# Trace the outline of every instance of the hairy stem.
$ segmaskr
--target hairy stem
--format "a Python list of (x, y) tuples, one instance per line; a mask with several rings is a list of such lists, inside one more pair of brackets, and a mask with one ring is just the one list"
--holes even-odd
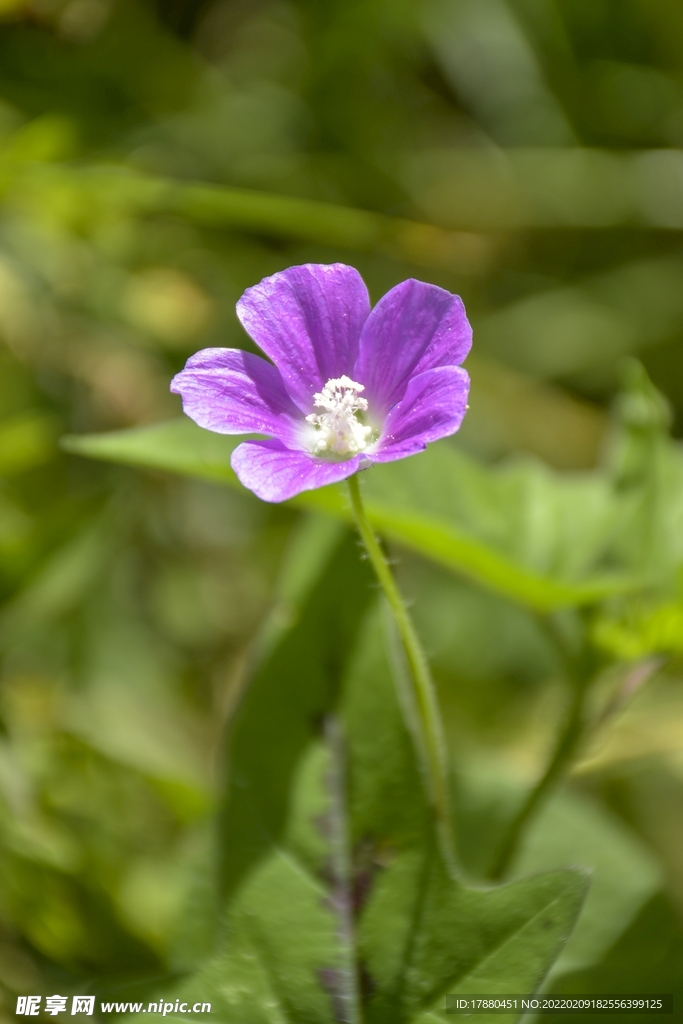
[(435, 816), (440, 843), (444, 857), (450, 869), (454, 870), (453, 834), (445, 740), (435, 690), (426, 656), (382, 549), (366, 516), (361, 496), (358, 475), (353, 475), (348, 481), (352, 508), (356, 524), (372, 566), (393, 614), (409, 666), (413, 692), (413, 699), (419, 731), (418, 755), (424, 758), (429, 800)]

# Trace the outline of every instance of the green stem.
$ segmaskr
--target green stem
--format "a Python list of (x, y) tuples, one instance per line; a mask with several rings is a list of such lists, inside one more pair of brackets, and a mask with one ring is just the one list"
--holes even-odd
[(572, 760), (584, 736), (585, 730), (585, 709), (588, 686), (587, 682), (575, 683), (572, 701), (565, 724), (559, 735), (556, 747), (544, 774), (530, 793), (513, 820), (499, 848), (489, 876), (491, 880), (497, 881), (504, 877), (515, 857), (526, 826), (546, 794), (564, 773)]
[(418, 727), (420, 731), (419, 754), (424, 755), (429, 799), (436, 819), (438, 833), (444, 857), (450, 869), (454, 869), (453, 834), (445, 740), (435, 690), (426, 656), (382, 549), (367, 518), (361, 496), (358, 474), (348, 479), (352, 509), (357, 527), (375, 573), (393, 614), (409, 665)]

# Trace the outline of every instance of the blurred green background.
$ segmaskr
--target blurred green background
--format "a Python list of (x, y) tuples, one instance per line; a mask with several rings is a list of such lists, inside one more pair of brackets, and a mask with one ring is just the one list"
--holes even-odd
[[(250, 346), (233, 313), (243, 289), (284, 266), (306, 261), (354, 263), (376, 299), (405, 276), (430, 280), (462, 295), (475, 329), (470, 412), (456, 445), (487, 464), (522, 454), (567, 472), (591, 470), (609, 447), (611, 412), (623, 358), (636, 355), (672, 406), (675, 434), (683, 425), (683, 9), (675, 0), (0, 0), (0, 957), (0, 997), (9, 1020), (17, 993), (158, 975), (186, 967), (183, 942), (209, 840), (222, 732), (243, 680), (250, 645), (271, 605), (278, 568), (302, 513), (206, 483), (93, 463), (59, 452), (59, 435), (135, 426), (173, 417), (181, 410), (168, 382), (191, 352), (208, 345)], [(621, 923), (590, 968), (578, 961), (565, 980), (574, 991), (673, 991), (683, 973), (683, 691), (676, 666), (616, 722), (606, 742), (575, 773), (571, 792), (609, 820), (610, 835), (594, 829), (600, 851), (622, 834), (628, 851), (605, 863), (626, 878)], [(457, 764), (492, 766), (525, 785), (542, 767), (562, 702), (552, 650), (532, 614), (398, 549), (399, 572), (432, 657)]]

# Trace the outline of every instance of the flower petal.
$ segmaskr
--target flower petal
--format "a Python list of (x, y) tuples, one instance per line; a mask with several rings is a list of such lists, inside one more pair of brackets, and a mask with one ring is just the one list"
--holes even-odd
[(359, 469), (361, 457), (357, 456), (347, 461), (337, 462), (328, 462), (303, 452), (288, 449), (278, 440), (248, 441), (238, 446), (232, 454), (231, 464), (241, 483), (264, 501), (273, 502), (284, 501), (303, 491), (315, 489), (347, 478)]
[(469, 377), (465, 370), (455, 365), (425, 371), (412, 379), (407, 386), (403, 399), (393, 407), (387, 418), (377, 452), (371, 455), (372, 461), (383, 462), (392, 461), (423, 450), (427, 443), (449, 435), (458, 430), (466, 412), (469, 387)]
[(209, 348), (201, 351), (189, 358), (183, 371), (176, 375), (171, 384), (171, 391), (182, 395), (184, 412), (202, 427), (219, 433), (236, 434), (253, 432), (274, 435), (295, 446), (304, 424), (302, 416), (288, 395), (278, 370), (265, 360), (250, 353), (235, 349)]
[(365, 395), (379, 416), (386, 414), (403, 396), (410, 379), (428, 369), (462, 363), (470, 348), (472, 332), (460, 297), (431, 284), (409, 279), (390, 290), (373, 309), (362, 331), (358, 359), (352, 378), (366, 385)]
[(245, 292), (237, 304), (237, 314), (246, 331), (278, 367), (290, 396), (304, 413), (311, 413), (313, 394), (320, 391), (327, 380), (351, 374), (357, 357), (361, 329), (370, 312), (368, 292), (360, 274), (352, 267), (341, 264), (307, 264), (293, 267), (265, 279)]

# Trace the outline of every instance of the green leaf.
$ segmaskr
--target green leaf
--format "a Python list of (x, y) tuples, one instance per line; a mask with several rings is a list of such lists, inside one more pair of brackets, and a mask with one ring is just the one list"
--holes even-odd
[(135, 466), (179, 473), (209, 480), (238, 485), (237, 479), (230, 466), (230, 455), (241, 439), (203, 430), (185, 417), (148, 426), (93, 435), (69, 436), (62, 439), (61, 445), (66, 451), (96, 459)]
[(274, 854), (252, 874), (236, 899), (226, 928), (225, 951), (180, 994), (190, 1002), (211, 1000), (213, 1018), (238, 1024), (278, 1024), (291, 1021), (324, 1023), (331, 1019), (330, 995), (320, 980), (320, 971), (341, 971), (342, 959), (335, 929), (335, 917), (326, 902), (326, 889), (289, 854), (284, 852)]
[[(592, 883), (575, 929), (553, 969), (553, 976), (588, 967), (598, 962), (616, 941), (645, 903), (661, 885), (661, 871), (656, 861), (634, 834), (610, 812), (586, 795), (566, 790), (555, 795), (531, 824), (513, 866), (512, 875), (518, 878), (534, 872), (556, 869), (570, 865), (582, 867), (591, 873)], [(520, 787), (488, 767), (470, 765), (460, 778), (461, 854), (473, 875), (484, 875), (505, 824), (521, 798)]]
[(186, 1017), (201, 1019), (191, 1008), (197, 1002), (211, 1001), (213, 1017), (230, 1024), (326, 1024), (332, 1021), (404, 1024), (443, 1017), (446, 994), (456, 991), (535, 991), (569, 935), (586, 890), (586, 876), (570, 870), (537, 876), (493, 889), (470, 889), (448, 873), (440, 858), (413, 748), (399, 708), (384, 642), (384, 628), (377, 606), (362, 614), (368, 595), (366, 570), (345, 538), (334, 548), (301, 603), (299, 618), (268, 651), (253, 678), (233, 727), (222, 828), (222, 880), (228, 903), (220, 947), (207, 964), (161, 1000), (187, 1002)]
[[(566, 484), (541, 467), (528, 464), (501, 472), (481, 467), (447, 443), (430, 445), (425, 453), (400, 462), (375, 467), (363, 477), (367, 511), (372, 523), (389, 538), (509, 598), (538, 611), (593, 602), (606, 595), (620, 592), (634, 585), (632, 578), (599, 568), (614, 526), (617, 511), (605, 481), (593, 478)], [(239, 486), (229, 464), (230, 455), (242, 439), (205, 432), (186, 419), (107, 434), (65, 438), (62, 445), (70, 452), (114, 462), (176, 472)], [(301, 494), (291, 503), (346, 519), (351, 518), (341, 487), (329, 487)]]
[[(337, 956), (336, 921), (324, 904), (325, 886), (316, 875), (327, 847), (314, 819), (326, 811), (319, 770), (325, 763), (320, 741), (320, 725), (338, 699), (342, 674), (356, 631), (372, 594), (368, 566), (359, 558), (355, 540), (332, 520), (307, 516), (293, 536), (277, 589), (274, 608), (256, 648), (251, 676), (232, 721), (227, 740), (227, 761), (222, 804), (211, 857), (203, 860), (204, 877), (193, 887), (186, 912), (205, 922), (201, 933), (178, 937), (174, 945), (174, 963), (195, 967), (198, 952), (205, 951), (206, 966), (197, 968), (184, 985), (165, 988), (160, 1002), (178, 998), (194, 1003), (210, 1001), (222, 1020), (241, 1022), (330, 1019), (305, 1015), (329, 1010), (329, 993), (320, 985), (312, 956), (333, 967)], [(220, 952), (215, 953), (215, 915), (222, 919)], [(294, 998), (304, 1017), (290, 1018), (287, 1007)]]
[(586, 891), (586, 876), (572, 871), (555, 872), (491, 889), (469, 889), (461, 880), (449, 877), (432, 842), (431, 824), (411, 743), (394, 692), (394, 685), (384, 647), (378, 640), (384, 630), (376, 609), (369, 616), (345, 686), (343, 712), (349, 743), (351, 831), (356, 851), (356, 869), (365, 898), (358, 923), (361, 957), (374, 988), (366, 1009), (367, 1024), (442, 1018), (446, 994), (461, 991), (478, 992), (535, 991), (570, 933)]
[(359, 555), (355, 539), (346, 532), (338, 542), (320, 552), (316, 573), (311, 572), (290, 615), (290, 627), (283, 630), (278, 641), (271, 643), (252, 677), (234, 717), (227, 740), (226, 784), (220, 823), (222, 856), (220, 871), (224, 898), (228, 898), (247, 871), (282, 839), (287, 826), (291, 788), (301, 756), (318, 737), (324, 716), (330, 713), (339, 698), (341, 683), (356, 634), (372, 594), (370, 571)]

